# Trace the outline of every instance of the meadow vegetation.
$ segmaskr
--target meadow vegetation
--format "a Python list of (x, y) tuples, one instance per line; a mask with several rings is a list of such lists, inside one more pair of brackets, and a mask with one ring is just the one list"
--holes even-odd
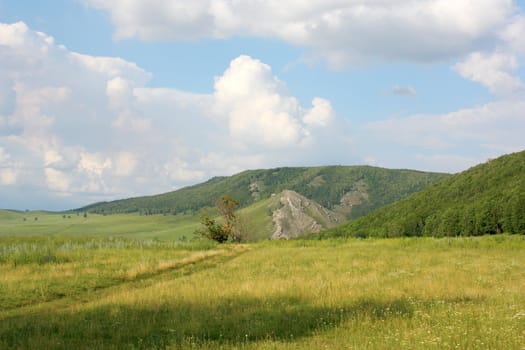
[(13, 349), (186, 349), (393, 349), (522, 349), (525, 342), (525, 236), (503, 235), (460, 238), (334, 239), (318, 241), (266, 241), (247, 245), (118, 238), (40, 235), (35, 237), (3, 236), (0, 241), (0, 348)]

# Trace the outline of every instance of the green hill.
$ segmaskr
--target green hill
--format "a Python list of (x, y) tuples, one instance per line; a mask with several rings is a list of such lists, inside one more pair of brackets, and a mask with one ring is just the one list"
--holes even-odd
[(127, 213), (138, 212), (143, 214), (194, 213), (205, 207), (213, 206), (214, 201), (226, 194), (239, 201), (241, 207), (246, 207), (286, 190), (295, 191), (329, 209), (337, 211), (348, 218), (358, 217), (374, 209), (384, 206), (445, 178), (450, 175), (406, 170), (394, 170), (365, 166), (329, 166), (325, 167), (304, 167), (246, 171), (229, 177), (216, 177), (204, 183), (159, 195), (126, 199), (109, 202), (97, 203), (77, 210), (103, 214)]
[(408, 236), (448, 236), (493, 234), (505, 232), (525, 234), (525, 150), (486, 162), (431, 186), (402, 200), (334, 229), (323, 232), (320, 236), (372, 236), (385, 237)]

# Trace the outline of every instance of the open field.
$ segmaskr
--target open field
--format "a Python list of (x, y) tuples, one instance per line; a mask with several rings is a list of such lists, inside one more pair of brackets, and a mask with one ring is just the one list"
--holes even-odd
[(89, 214), (85, 218), (82, 213), (58, 213), (34, 211), (26, 212), (0, 210), (0, 237), (12, 235), (23, 236), (32, 236), (39, 235), (54, 236), (105, 237), (124, 236), (128, 238), (168, 240), (177, 240), (182, 238), (191, 239), (195, 230), (199, 227), (199, 215), (152, 215), (144, 216), (137, 214), (123, 214), (105, 215)]
[(252, 349), (393, 349), (523, 349), (525, 336), (525, 236), (498, 235), (472, 238), (422, 238), (379, 240), (346, 240), (265, 242), (247, 245), (223, 245), (130, 240), (122, 238), (1, 237), (0, 244), (0, 348), (29, 349), (103, 349), (182, 348), (209, 349), (223, 348)]
[[(122, 237), (138, 239), (152, 239), (165, 241), (182, 240), (192, 240), (196, 229), (200, 228), (200, 214), (154, 215), (122, 214), (102, 215), (89, 213), (85, 218), (83, 213), (62, 213), (35, 211), (25, 212), (5, 210), (0, 210), (0, 238), (4, 236), (35, 236), (35, 235), (76, 237)], [(271, 216), (268, 212), (269, 198), (241, 210), (238, 213), (245, 231), (249, 233), (245, 239), (252, 241), (269, 238), (272, 232)]]

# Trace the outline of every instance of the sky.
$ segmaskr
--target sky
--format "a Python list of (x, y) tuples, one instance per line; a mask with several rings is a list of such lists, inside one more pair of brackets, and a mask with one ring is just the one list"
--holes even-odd
[(455, 173), (501, 155), (525, 149), (525, 3), (517, 0), (193, 0), (0, 0), (0, 208), (62, 210), (80, 207), (94, 202), (161, 193), (245, 170), (286, 166), (363, 165)]

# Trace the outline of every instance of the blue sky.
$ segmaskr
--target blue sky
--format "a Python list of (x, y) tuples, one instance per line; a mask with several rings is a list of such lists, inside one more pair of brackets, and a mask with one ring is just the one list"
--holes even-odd
[(0, 207), (20, 209), (67, 209), (97, 201), (170, 191), (218, 175), (229, 175), (246, 169), (285, 166), (339, 164), (370, 164), (384, 167), (456, 172), (502, 154), (524, 149), (525, 111), (524, 95), (525, 21), (522, 1), (488, 0), (478, 3), (466, 0), (376, 1), (355, 0), (238, 2), (226, 1), (67, 0), (33, 1), (0, 0)]

